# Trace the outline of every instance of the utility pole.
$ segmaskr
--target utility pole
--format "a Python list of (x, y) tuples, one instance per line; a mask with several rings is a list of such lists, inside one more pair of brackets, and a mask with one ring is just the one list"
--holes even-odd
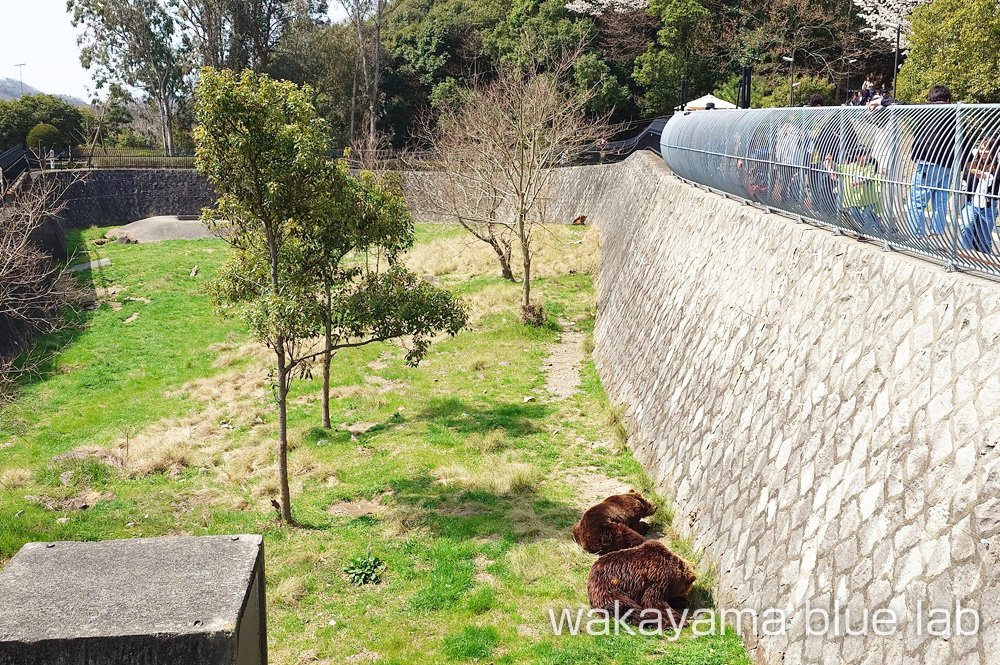
[(23, 67), (27, 65), (24, 63), (13, 65), (19, 69), (20, 87), (20, 95), (22, 98), (24, 94), (23, 81)]

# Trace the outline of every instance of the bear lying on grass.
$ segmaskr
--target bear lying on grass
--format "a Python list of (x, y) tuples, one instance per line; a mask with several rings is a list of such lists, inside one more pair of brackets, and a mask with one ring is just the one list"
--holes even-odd
[[(687, 606), (685, 597), (691, 589), (697, 576), (693, 565), (672, 552), (659, 541), (651, 540), (641, 545), (602, 556), (594, 564), (588, 577), (588, 597), (592, 607), (606, 611), (612, 618), (620, 618), (638, 626), (644, 621), (660, 621), (664, 627), (669, 622), (678, 627), (684, 618), (674, 610)], [(643, 610), (658, 610), (660, 615), (649, 613), (642, 615)]]
[(632, 489), (628, 494), (614, 495), (587, 510), (580, 521), (572, 530), (574, 540), (587, 552), (597, 554), (605, 554), (640, 545), (645, 542), (645, 536), (650, 526), (640, 520), (655, 513), (656, 507)]

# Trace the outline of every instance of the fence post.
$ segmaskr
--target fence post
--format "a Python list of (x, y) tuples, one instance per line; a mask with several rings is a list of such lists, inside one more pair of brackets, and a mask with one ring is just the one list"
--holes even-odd
[(961, 227), (961, 216), (962, 206), (960, 193), (964, 166), (963, 161), (964, 129), (962, 123), (962, 111), (964, 104), (960, 102), (955, 106), (956, 120), (955, 127), (954, 150), (951, 180), (952, 198), (953, 232), (949, 254), (947, 258), (946, 271), (952, 271), (956, 270), (957, 249)]
[[(835, 112), (838, 114), (840, 120), (839, 127), (838, 154), (834, 169), (835, 174), (838, 165), (842, 166), (845, 162), (845, 133), (846, 115), (843, 108), (838, 107)], [(843, 231), (844, 189), (839, 177), (836, 180), (837, 204), (833, 222), (836, 228), (835, 234), (842, 235)], [(826, 177), (830, 177), (828, 173)]]

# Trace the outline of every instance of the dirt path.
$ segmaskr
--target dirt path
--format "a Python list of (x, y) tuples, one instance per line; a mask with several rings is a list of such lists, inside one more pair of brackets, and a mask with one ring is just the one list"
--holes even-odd
[(563, 331), (560, 341), (550, 348), (550, 354), (543, 367), (547, 374), (546, 389), (558, 400), (564, 399), (576, 392), (580, 383), (580, 368), (583, 358), (582, 344), (584, 339), (584, 334), (576, 329), (575, 322), (560, 320)]

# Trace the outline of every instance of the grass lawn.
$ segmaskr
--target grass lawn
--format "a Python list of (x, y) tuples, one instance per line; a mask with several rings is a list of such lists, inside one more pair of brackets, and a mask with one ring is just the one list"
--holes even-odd
[[(541, 330), (522, 326), (515, 315), (520, 287), (500, 280), (487, 252), (452, 227), (421, 225), (409, 265), (461, 295), (470, 304), (471, 328), (435, 343), (420, 368), (406, 368), (399, 344), (343, 351), (333, 360), (333, 430), (320, 429), (320, 380), (301, 379), (294, 384), (290, 409), (290, 468), (296, 529), (279, 525), (269, 500), (278, 493), (275, 460), (276, 411), (270, 397), (267, 350), (250, 343), (242, 326), (212, 313), (203, 289), (227, 251), (217, 239), (96, 247), (89, 241), (105, 231), (93, 228), (72, 239), (93, 258), (110, 258), (112, 265), (80, 277), (92, 282), (100, 305), (82, 314), (74, 327), (48, 345), (65, 345), (42, 377), (26, 386), (17, 402), (0, 413), (0, 566), (28, 541), (109, 539), (145, 536), (261, 533), (265, 540), (270, 661), (286, 665), (313, 663), (572, 663), (749, 664), (735, 634), (705, 637), (625, 636), (554, 635), (547, 611), (586, 606), (586, 576), (594, 559), (573, 542), (569, 531), (587, 505), (630, 486), (649, 491), (648, 480), (625, 446), (618, 410), (609, 405), (584, 344), (578, 392), (560, 401), (547, 392), (544, 363), (567, 329), (593, 330), (596, 230), (563, 226), (539, 237), (537, 298), (550, 314), (551, 325)], [(370, 555), (385, 561), (382, 583), (354, 586), (343, 570), (353, 559)], [(670, 529), (671, 507), (661, 504), (657, 528), (678, 552), (697, 560), (697, 554)], [(711, 567), (704, 561), (694, 603), (710, 604)]]

